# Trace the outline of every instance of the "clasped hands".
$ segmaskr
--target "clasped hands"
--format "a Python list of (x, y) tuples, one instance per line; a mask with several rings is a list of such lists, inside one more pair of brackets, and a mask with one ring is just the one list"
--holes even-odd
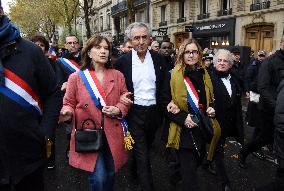
[[(104, 106), (102, 109), (102, 113), (103, 113), (108, 116), (111, 117), (117, 116), (121, 114), (121, 112), (119, 108), (115, 106)], [(73, 115), (71, 111), (67, 110), (64, 110), (60, 112), (59, 120), (58, 123), (69, 122), (72, 120), (72, 115)]]
[[(198, 126), (199, 125), (195, 123), (192, 118), (193, 116), (192, 114), (188, 114), (186, 118), (184, 123), (185, 127), (189, 128), (193, 128)], [(176, 114), (180, 112), (180, 108), (173, 102), (173, 99), (167, 106), (167, 111), (171, 113)], [(207, 115), (212, 118), (215, 117), (215, 109), (211, 107), (208, 107), (206, 111)]]

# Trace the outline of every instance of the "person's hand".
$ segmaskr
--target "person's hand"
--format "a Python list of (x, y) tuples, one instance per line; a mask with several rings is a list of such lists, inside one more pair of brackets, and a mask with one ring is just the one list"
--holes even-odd
[(64, 82), (61, 87), (61, 91), (66, 91), (67, 86), (67, 82)]
[(206, 111), (207, 115), (212, 118), (215, 117), (215, 109), (211, 107), (208, 107)]
[(249, 99), (250, 97), (250, 92), (246, 92), (246, 97), (245, 98)]
[(172, 113), (175, 114), (179, 113), (180, 111), (179, 107), (172, 101), (167, 105), (167, 111)]
[(191, 117), (193, 116), (190, 114), (188, 114), (186, 119), (184, 123), (187, 128), (193, 128), (198, 126), (192, 119)]
[(131, 99), (132, 94), (133, 95), (131, 92), (127, 92), (123, 94), (120, 96), (120, 102), (121, 102), (126, 105), (128, 106), (134, 103), (133, 102)]
[(61, 123), (71, 121), (72, 117), (72, 112), (67, 110), (63, 110), (65, 111), (61, 111), (60, 114), (58, 123)]
[(119, 108), (114, 106), (105, 106), (102, 108), (102, 112), (108, 116), (110, 116), (110, 117), (119, 115), (121, 112)]

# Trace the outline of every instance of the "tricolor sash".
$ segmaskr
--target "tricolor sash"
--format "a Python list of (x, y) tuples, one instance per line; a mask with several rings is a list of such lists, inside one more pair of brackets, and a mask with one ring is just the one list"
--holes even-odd
[(72, 72), (72, 73), (80, 70), (80, 66), (74, 61), (66, 58), (61, 58), (57, 59), (70, 71)]
[[(101, 110), (103, 108), (102, 107), (106, 106), (106, 98), (105, 93), (94, 72), (87, 69), (85, 70), (80, 70), (79, 74), (90, 96), (97, 108)], [(128, 126), (126, 120), (122, 118), (120, 120), (119, 118), (123, 131), (125, 147), (127, 150), (131, 150), (132, 148), (131, 143), (135, 143), (134, 142), (128, 130)]]
[(39, 98), (29, 85), (22, 79), (14, 73), (8, 69), (4, 68), (5, 78), (5, 84), (4, 86), (0, 86), (0, 93), (1, 93), (17, 103), (32, 113), (37, 117), (41, 116), (42, 114), (42, 107)]
[(199, 115), (199, 98), (197, 92), (190, 79), (188, 79), (190, 78), (186, 76), (184, 77), (184, 81), (187, 91), (187, 100), (191, 107), (197, 116), (198, 113)]

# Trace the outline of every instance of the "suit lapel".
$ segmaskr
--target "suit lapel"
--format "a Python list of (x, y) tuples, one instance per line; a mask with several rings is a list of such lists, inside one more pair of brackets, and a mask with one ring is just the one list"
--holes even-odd
[(156, 85), (159, 84), (160, 74), (160, 66), (157, 56), (150, 51), (151, 56), (153, 63), (155, 71), (156, 79)]
[(126, 62), (127, 60), (126, 67), (126, 76), (128, 76), (127, 82), (128, 80), (129, 87), (130, 87), (132, 88), (128, 90), (131, 91), (133, 94), (134, 92), (134, 90), (132, 76), (132, 50), (130, 54), (127, 54), (127, 57)]
[(232, 89), (232, 94), (231, 98), (232, 102), (234, 101), (236, 96), (237, 96), (237, 88), (234, 82), (233, 78), (231, 78), (230, 81)]

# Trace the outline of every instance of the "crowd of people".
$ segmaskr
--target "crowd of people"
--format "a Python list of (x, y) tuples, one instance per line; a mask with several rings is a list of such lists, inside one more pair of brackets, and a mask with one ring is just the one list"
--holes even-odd
[[(44, 169), (55, 169), (55, 132), (56, 128), (66, 128), (68, 143), (65, 154), (71, 166), (89, 172), (88, 183), (90, 191), (112, 191), (115, 180), (115, 173), (132, 157), (132, 177), (138, 180), (139, 189), (143, 191), (155, 191), (150, 158), (151, 148), (158, 128), (162, 128), (162, 138), (167, 154), (166, 160), (170, 170), (169, 181), (174, 185), (181, 181), (181, 191), (199, 191), (197, 168), (202, 166), (220, 177), (221, 191), (232, 191), (232, 186), (225, 167), (224, 147), (227, 137), (234, 137), (242, 146), (239, 155), (239, 167), (248, 168), (246, 157), (253, 152), (263, 157), (262, 146), (274, 145), (278, 163), (274, 181), (263, 187), (254, 189), (260, 191), (284, 191), (284, 79), (284, 33), (281, 37), (280, 49), (270, 56), (263, 50), (259, 50), (256, 58), (252, 57), (248, 66), (243, 66), (240, 48), (209, 50), (201, 47), (196, 39), (186, 39), (177, 49), (169, 39), (160, 42), (152, 40), (150, 26), (139, 21), (131, 24), (125, 29), (125, 41), (115, 48), (110, 39), (102, 36), (94, 36), (87, 40), (86, 44), (82, 49), (77, 36), (70, 34), (65, 37), (65, 51), (58, 53), (56, 59), (50, 56), (49, 43), (44, 36), (38, 35), (28, 40), (21, 37), (19, 29), (10, 22), (1, 9), (0, 18), (0, 172), (0, 191), (44, 191)], [(253, 136), (249, 142), (244, 142), (244, 123), (242, 107), (243, 97), (249, 100), (246, 121), (255, 128)], [(104, 130), (101, 137), (89, 139), (88, 134), (97, 135), (98, 129)], [(95, 149), (88, 147), (95, 144), (100, 146)]]

